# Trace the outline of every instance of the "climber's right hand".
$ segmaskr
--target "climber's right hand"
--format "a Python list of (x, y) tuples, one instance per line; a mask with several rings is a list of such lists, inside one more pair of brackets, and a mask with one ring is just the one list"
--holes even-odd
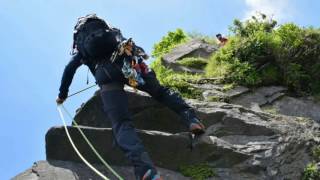
[(66, 100), (64, 99), (63, 99), (58, 96), (56, 100), (56, 102), (59, 106), (61, 104)]

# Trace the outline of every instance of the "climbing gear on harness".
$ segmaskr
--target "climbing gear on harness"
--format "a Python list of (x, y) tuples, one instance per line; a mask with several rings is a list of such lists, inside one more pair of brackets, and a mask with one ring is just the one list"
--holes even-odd
[(112, 54), (111, 61), (112, 63), (118, 59), (120, 57), (122, 58), (123, 62), (123, 66), (121, 70), (123, 74), (129, 81), (129, 85), (133, 87), (135, 89), (137, 86), (146, 84), (142, 77), (143, 74), (147, 74), (149, 70), (147, 66), (143, 61), (147, 59), (148, 57), (144, 52), (142, 49), (135, 45), (135, 44), (131, 37), (127, 40), (125, 40), (120, 43), (117, 50)]
[(153, 172), (150, 168), (144, 175), (142, 178), (142, 180), (163, 180), (161, 176), (157, 173)]
[(122, 73), (124, 74), (125, 78), (127, 78), (129, 81), (129, 85), (135, 88), (140, 85), (144, 85), (145, 83), (145, 82), (141, 76), (140, 72), (135, 69), (132, 64), (127, 61), (124, 61), (124, 64), (122, 68)]
[(102, 178), (106, 180), (110, 180), (91, 165), (81, 154), (73, 142), (73, 141), (70, 135), (64, 118), (61, 108), (66, 112), (70, 119), (72, 119), (72, 124), (75, 124), (75, 126), (78, 130), (84, 139), (90, 147), (95, 154), (99, 159), (107, 168), (107, 169), (111, 171), (113, 175), (117, 177), (119, 180), (123, 180), (123, 178), (114, 171), (111, 167), (101, 156), (97, 151), (92, 144), (85, 135), (74, 119), (73, 119), (71, 115), (63, 105), (62, 104), (57, 107), (60, 117), (62, 121), (68, 138), (72, 146), (82, 161), (91, 169)]

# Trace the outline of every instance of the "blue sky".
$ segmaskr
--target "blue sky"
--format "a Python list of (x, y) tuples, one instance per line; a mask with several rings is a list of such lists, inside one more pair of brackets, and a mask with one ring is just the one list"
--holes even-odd
[[(0, 179), (8, 179), (32, 166), (33, 162), (45, 159), (45, 133), (52, 126), (62, 125), (56, 110), (55, 99), (57, 95), (63, 69), (70, 57), (69, 53), (72, 40), (72, 29), (76, 21), (77, 17), (94, 12), (122, 30), (124, 36), (131, 37), (149, 53), (154, 43), (158, 41), (167, 31), (182, 28), (189, 32), (195, 31), (210, 35), (218, 33), (228, 34), (228, 27), (234, 18), (245, 19), (258, 10), (272, 15), (282, 23), (287, 22), (294, 22), (303, 26), (309, 26), (320, 27), (319, 13), (320, 1), (316, 0), (203, 0), (196, 1), (188, 0), (164, 0), (160, 1), (140, 0), (133, 1), (129, 0), (47, 0), (0, 0), (0, 75), (1, 79), (0, 110), (0, 119), (2, 124), (0, 128)], [(86, 87), (86, 68), (82, 67), (78, 70), (71, 87), (70, 93)], [(86, 92), (76, 97), (71, 98), (64, 104), (72, 112), (91, 96), (95, 89)], [(95, 81), (90, 77), (91, 83)]]

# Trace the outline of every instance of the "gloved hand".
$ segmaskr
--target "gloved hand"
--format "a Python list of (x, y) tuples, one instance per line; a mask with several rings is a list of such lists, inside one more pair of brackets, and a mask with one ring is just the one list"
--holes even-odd
[(65, 100), (66, 99), (59, 98), (59, 95), (56, 100), (56, 102), (58, 105), (62, 104)]

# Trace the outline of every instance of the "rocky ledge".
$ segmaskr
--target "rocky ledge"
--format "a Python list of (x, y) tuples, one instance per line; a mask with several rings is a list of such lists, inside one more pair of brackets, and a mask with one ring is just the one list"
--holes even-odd
[[(316, 123), (299, 118), (271, 114), (247, 109), (242, 106), (218, 102), (207, 102), (192, 100), (186, 101), (191, 105), (207, 127), (206, 133), (196, 143), (195, 147), (191, 152), (189, 136), (185, 129), (179, 122), (179, 117), (169, 109), (154, 101), (151, 97), (144, 93), (127, 90), (129, 97), (130, 105), (138, 132), (152, 158), (161, 171), (168, 174), (166, 179), (189, 179), (180, 174), (181, 167), (205, 164), (215, 172), (215, 176), (206, 179), (235, 179), (239, 180), (258, 179), (300, 179), (303, 171), (307, 164), (313, 160), (311, 152), (312, 147), (319, 143), (319, 127)], [(128, 179), (133, 179), (132, 169), (128, 167), (129, 163), (117, 147), (113, 145), (112, 135), (110, 127), (102, 113), (99, 96), (95, 95), (77, 111), (76, 119), (85, 133), (103, 157), (109, 162), (119, 168), (119, 173)], [(94, 175), (88, 169), (86, 174), (80, 169), (85, 167), (77, 163), (81, 162), (69, 143), (63, 127), (51, 127), (46, 136), (46, 146), (47, 162), (41, 162), (43, 171), (54, 174), (56, 168), (61, 169), (65, 173), (83, 179)], [(98, 160), (84, 141), (75, 127), (69, 126), (69, 130), (78, 148), (90, 162), (98, 164)], [(18, 175), (16, 179), (28, 179), (28, 171), (30, 176), (32, 169)], [(37, 174), (38, 179), (44, 179), (45, 175)]]

